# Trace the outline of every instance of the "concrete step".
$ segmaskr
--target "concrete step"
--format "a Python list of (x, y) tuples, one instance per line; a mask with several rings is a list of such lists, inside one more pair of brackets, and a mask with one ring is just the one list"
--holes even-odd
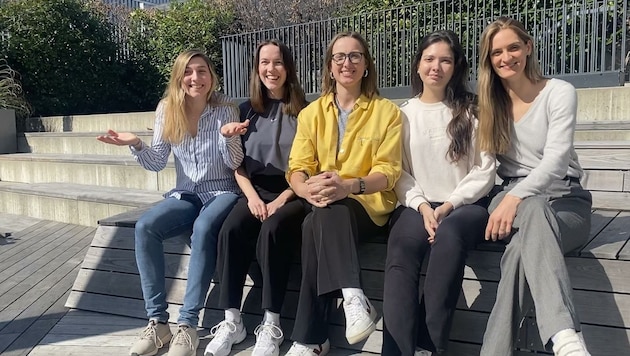
[[(60, 154), (117, 155), (124, 155), (129, 156), (130, 152), (128, 146), (118, 146), (105, 144), (96, 140), (97, 133), (83, 132), (35, 132), (33, 133), (24, 133), (18, 134), (18, 152), (27, 153), (42, 153), (49, 154), (53, 153)], [(135, 132), (145, 143), (150, 144), (153, 135), (153, 131), (144, 131), (140, 132)]]
[(175, 186), (175, 170), (173, 162), (169, 162), (164, 170), (157, 172), (148, 171), (139, 166), (132, 156), (96, 155), (39, 154), (35, 153), (19, 153), (13, 154), (0, 155), (0, 180), (11, 182), (34, 183), (47, 183), (51, 182), (96, 185), (106, 187), (111, 187), (137, 189), (153, 191), (167, 191)]
[(37, 183), (33, 184), (4, 182), (0, 182), (0, 213), (20, 215), (35, 218), (96, 227), (98, 220), (156, 202), (162, 199), (160, 192), (132, 189), (110, 188), (92, 185), (60, 183)]
[(153, 128), (155, 116), (154, 112), (139, 112), (137, 113), (94, 114), (92, 115), (77, 115), (29, 118), (26, 122), (26, 131), (35, 132), (89, 132), (98, 133), (105, 132), (109, 129), (113, 129), (121, 132), (126, 131), (136, 132), (137, 131), (145, 131)]

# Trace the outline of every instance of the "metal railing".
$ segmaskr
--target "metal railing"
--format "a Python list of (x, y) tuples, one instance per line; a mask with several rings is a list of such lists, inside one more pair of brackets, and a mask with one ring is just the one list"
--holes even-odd
[(319, 93), (321, 84), (322, 60), (329, 40), (338, 32), (353, 30), (361, 33), (369, 43), (375, 62), (378, 74), (378, 84), (380, 88), (408, 88), (410, 84), (410, 65), (416, 50), (423, 35), (438, 29), (451, 29), (459, 35), (471, 66), (471, 79), (476, 78), (478, 55), (478, 41), (485, 26), (502, 14), (522, 21), (534, 38), (542, 70), (546, 76), (564, 77), (578, 87), (618, 85), (623, 81), (627, 51), (630, 50), (630, 20), (627, 0), (546, 0), (540, 1), (504, 0), (483, 0), (476, 2), (465, 0), (437, 0), (415, 5), (284, 27), (222, 37), (225, 92), (232, 97), (241, 98), (248, 96), (248, 77), (251, 70), (254, 51), (258, 43), (268, 39), (277, 39), (288, 45), (294, 53), (299, 78), (307, 94)]

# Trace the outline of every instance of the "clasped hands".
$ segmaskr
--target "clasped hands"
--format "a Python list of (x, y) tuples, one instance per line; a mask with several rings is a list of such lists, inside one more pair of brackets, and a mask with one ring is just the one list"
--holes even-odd
[(422, 203), (418, 208), (418, 210), (421, 214), (423, 218), (424, 224), (425, 229), (429, 235), (428, 240), (430, 244), (433, 244), (435, 240), (435, 234), (440, 222), (447, 216), (448, 216), (453, 209), (453, 205), (449, 202), (445, 202), (445, 203), (433, 209), (429, 203)]
[(334, 202), (346, 198), (350, 194), (352, 185), (350, 181), (342, 178), (335, 172), (323, 172), (308, 178), (305, 182), (307, 189), (307, 194), (305, 198), (311, 205), (318, 207), (325, 207)]

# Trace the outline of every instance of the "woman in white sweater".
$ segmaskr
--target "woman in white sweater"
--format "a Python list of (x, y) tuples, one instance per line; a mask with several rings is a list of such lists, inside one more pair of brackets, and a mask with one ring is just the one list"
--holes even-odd
[(532, 300), (535, 308), (539, 333), (543, 344), (552, 345), (555, 355), (585, 356), (589, 354), (579, 331), (580, 326), (572, 300), (572, 290), (563, 254), (580, 246), (587, 241), (590, 229), (591, 195), (579, 183), (582, 173), (573, 144), (577, 105), (575, 88), (562, 80), (544, 78), (538, 66), (532, 39), (520, 22), (502, 16), (487, 27), (482, 35), (480, 49), (478, 93), (479, 97), (479, 140), (482, 149), (495, 153), (499, 162), (498, 173), (504, 182), (496, 191), (489, 208), (490, 216), (485, 235), (486, 240), (503, 240), (507, 245), (501, 261), (501, 276), (494, 305), (485, 332), (481, 355), (512, 355), (513, 341)]
[[(440, 354), (446, 350), (453, 314), (461, 286), (466, 253), (482, 240), (488, 217), (486, 207), (477, 202), (489, 193), (495, 181), (495, 157), (479, 150), (475, 142), (476, 121), (473, 97), (466, 89), (469, 67), (457, 36), (451, 31), (437, 31), (424, 37), (412, 66), (412, 84), (415, 96), (400, 107), (403, 113), (403, 173), (395, 188), (398, 199), (402, 205), (395, 210), (391, 218), (385, 274), (384, 301), (384, 335), (382, 355), (421, 355)], [(428, 251), (430, 255), (422, 300), (419, 305), (419, 279), (423, 258)]]

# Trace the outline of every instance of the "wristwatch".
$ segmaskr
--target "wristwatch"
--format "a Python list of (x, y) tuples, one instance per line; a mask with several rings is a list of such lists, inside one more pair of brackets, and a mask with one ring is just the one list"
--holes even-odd
[(359, 191), (355, 194), (359, 195), (364, 193), (366, 188), (365, 186), (365, 182), (363, 178), (359, 177), (358, 179), (357, 177), (359, 184)]

